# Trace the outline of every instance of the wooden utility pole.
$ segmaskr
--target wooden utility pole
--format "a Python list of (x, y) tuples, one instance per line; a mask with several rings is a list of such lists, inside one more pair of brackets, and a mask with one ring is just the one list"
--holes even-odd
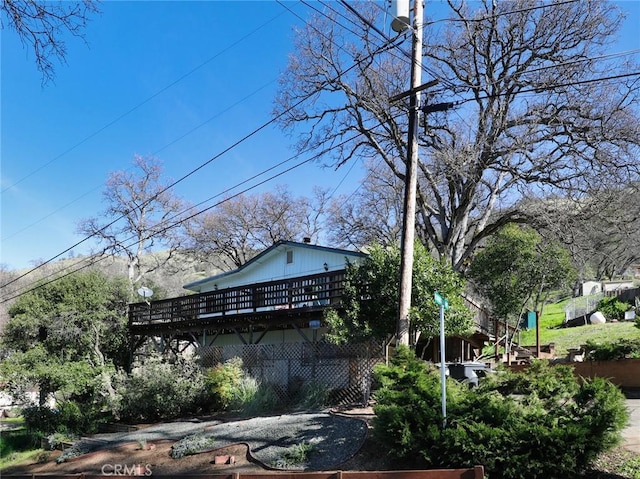
[(423, 0), (414, 0), (412, 39), (411, 79), (409, 92), (410, 104), (408, 127), (408, 138), (404, 206), (401, 251), (401, 266), (399, 286), (399, 304), (396, 334), (396, 345), (409, 345), (409, 312), (411, 305), (412, 277), (415, 231), (418, 149), (418, 141), (417, 130), (419, 122), (419, 94), (422, 78), (423, 5)]

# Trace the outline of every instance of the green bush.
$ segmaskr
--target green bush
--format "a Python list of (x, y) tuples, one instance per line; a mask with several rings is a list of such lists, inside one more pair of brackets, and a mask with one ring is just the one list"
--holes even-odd
[(81, 403), (70, 400), (58, 401), (57, 409), (61, 422), (64, 427), (56, 429), (57, 432), (76, 434), (91, 434), (97, 432), (100, 424), (110, 419), (110, 416), (104, 413), (100, 405), (93, 403)]
[(241, 384), (244, 373), (242, 368), (243, 364), (241, 358), (235, 357), (205, 372), (207, 389), (211, 395), (212, 404), (215, 410), (225, 410), (229, 408), (232, 402), (240, 393)]
[(30, 432), (39, 432), (45, 434), (49, 434), (57, 432), (62, 429), (64, 423), (58, 410), (52, 409), (46, 406), (29, 406), (23, 408), (22, 413), (25, 426)]
[(246, 416), (252, 416), (272, 413), (277, 410), (282, 409), (282, 404), (273, 386), (268, 383), (261, 383), (250, 377), (245, 377), (241, 382), (244, 386), (240, 389), (244, 392), (236, 398), (233, 403), (235, 408), (241, 413)]
[(447, 426), (442, 428), (440, 379), (438, 371), (432, 370), (405, 348), (400, 348), (390, 365), (376, 367), (376, 376), (382, 387), (376, 392), (374, 434), (389, 448), (391, 455), (403, 460), (417, 460), (412, 466), (428, 468), (460, 468), (482, 463), (491, 479), (562, 478), (573, 477), (588, 466), (599, 453), (613, 446), (619, 438), (628, 417), (623, 394), (609, 382), (599, 378), (580, 383), (567, 366), (551, 366), (538, 361), (520, 375), (505, 370), (482, 381), (479, 387), (470, 390), (449, 379), (447, 383)]
[(585, 350), (586, 354), (586, 359), (591, 360), (618, 360), (628, 358), (640, 358), (640, 339), (633, 339), (621, 338), (614, 342), (602, 343), (602, 344), (591, 341), (587, 341)]
[(207, 386), (214, 409), (222, 411), (231, 409), (244, 415), (254, 415), (273, 412), (282, 405), (276, 392), (270, 384), (260, 382), (244, 372), (242, 358), (235, 357), (205, 372)]
[(119, 400), (113, 406), (115, 414), (125, 421), (152, 421), (162, 419), (170, 419), (201, 412), (205, 408), (207, 394), (204, 375), (195, 361), (181, 359), (177, 359), (173, 362), (168, 362), (157, 356), (153, 356), (141, 364), (135, 366), (129, 375), (121, 374), (116, 383)]
[(603, 313), (605, 317), (608, 321), (615, 320), (623, 320), (625, 315), (624, 313), (632, 307), (627, 303), (622, 301), (615, 296), (611, 297), (604, 297), (599, 301), (597, 306), (597, 310)]
[(31, 406), (23, 408), (22, 414), (26, 428), (33, 432), (40, 433), (42, 436), (57, 433), (71, 435), (76, 435), (92, 433), (96, 432), (100, 422), (107, 419), (100, 409), (91, 404), (82, 404), (69, 400), (59, 400), (56, 408), (51, 408), (47, 406)]
[(331, 391), (326, 384), (319, 382), (311, 381), (303, 384), (298, 394), (296, 401), (297, 407), (308, 410), (313, 409), (319, 409), (329, 404)]
[(14, 453), (32, 448), (39, 447), (41, 436), (40, 434), (35, 434), (28, 430), (23, 429), (19, 430), (3, 432), (0, 436), (0, 458), (4, 459)]

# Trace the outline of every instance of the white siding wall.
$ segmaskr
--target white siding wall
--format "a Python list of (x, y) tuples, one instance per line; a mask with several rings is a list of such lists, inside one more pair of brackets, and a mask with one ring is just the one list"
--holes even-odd
[[(281, 247), (275, 250), (261, 261), (251, 264), (243, 270), (225, 277), (221, 277), (214, 283), (202, 284), (202, 292), (207, 292), (215, 289), (219, 289), (275, 280), (291, 277), (310, 275), (324, 272), (324, 263), (327, 263), (329, 270), (341, 270), (345, 268), (346, 262), (344, 253), (336, 253), (306, 248)], [(287, 251), (292, 251), (292, 262), (287, 264)], [(352, 257), (351, 262), (360, 258)]]

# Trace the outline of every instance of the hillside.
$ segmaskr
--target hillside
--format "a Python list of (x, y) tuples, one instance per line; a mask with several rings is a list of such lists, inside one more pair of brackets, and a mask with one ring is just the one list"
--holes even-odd
[[(635, 322), (609, 322), (602, 324), (563, 328), (562, 324), (564, 317), (564, 309), (565, 301), (546, 306), (540, 321), (540, 340), (541, 344), (555, 343), (557, 356), (563, 356), (567, 354), (568, 349), (580, 347), (590, 341), (597, 343), (615, 342), (620, 339), (640, 339), (640, 328), (635, 327)], [(522, 332), (520, 336), (520, 344), (524, 346), (531, 346), (536, 344), (536, 331), (533, 329)]]

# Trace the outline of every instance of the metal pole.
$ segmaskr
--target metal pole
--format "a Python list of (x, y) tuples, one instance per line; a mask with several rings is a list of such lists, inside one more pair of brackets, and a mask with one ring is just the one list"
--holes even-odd
[(413, 31), (410, 96), (410, 105), (408, 129), (407, 164), (406, 168), (402, 242), (401, 247), (401, 268), (399, 286), (399, 305), (396, 338), (396, 345), (409, 345), (409, 312), (411, 304), (412, 276), (414, 247), (417, 180), (418, 142), (417, 129), (419, 121), (418, 88), (422, 81), (423, 0), (414, 0), (414, 6)]
[(446, 428), (446, 390), (445, 357), (445, 344), (444, 311), (445, 309), (444, 304), (440, 306), (440, 358), (441, 380), (441, 401), (442, 409), (443, 425), (443, 429)]

